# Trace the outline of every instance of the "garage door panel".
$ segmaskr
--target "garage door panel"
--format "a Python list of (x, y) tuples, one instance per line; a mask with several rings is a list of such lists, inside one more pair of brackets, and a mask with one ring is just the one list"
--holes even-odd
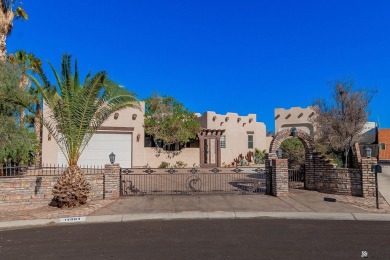
[[(100, 167), (105, 165), (109, 163), (109, 155), (112, 151), (116, 156), (116, 163), (118, 163), (123, 167), (131, 167), (132, 149), (132, 134), (96, 133), (91, 139), (87, 146), (82, 153), (79, 160), (79, 166), (96, 166)], [(58, 164), (67, 164), (65, 157), (59, 149), (58, 156)]]

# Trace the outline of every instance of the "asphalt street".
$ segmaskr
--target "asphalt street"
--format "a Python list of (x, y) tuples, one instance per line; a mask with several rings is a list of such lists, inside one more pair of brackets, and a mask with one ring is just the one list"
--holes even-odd
[(97, 224), (68, 224), (45, 227), (4, 231), (0, 231), (0, 259), (362, 259), (362, 251), (366, 251), (369, 259), (390, 259), (390, 222), (297, 220), (257, 219), (236, 220), (195, 220), (151, 221)]

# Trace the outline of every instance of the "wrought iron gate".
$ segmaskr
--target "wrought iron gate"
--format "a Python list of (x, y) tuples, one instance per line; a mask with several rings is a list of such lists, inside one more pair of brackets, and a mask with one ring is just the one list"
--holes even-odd
[(298, 189), (304, 189), (305, 187), (305, 169), (304, 165), (299, 169), (289, 169), (288, 172), (289, 184), (289, 188)]
[(164, 169), (156, 168), (121, 168), (120, 180), (121, 184), (121, 196), (134, 195), (153, 195), (208, 194), (265, 194), (266, 186), (265, 173), (264, 168), (172, 168)]

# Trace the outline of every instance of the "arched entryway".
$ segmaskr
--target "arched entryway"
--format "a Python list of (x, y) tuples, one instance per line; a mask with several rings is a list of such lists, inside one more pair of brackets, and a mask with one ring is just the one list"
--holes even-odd
[(314, 178), (314, 165), (313, 156), (315, 152), (314, 143), (312, 137), (308, 134), (302, 130), (296, 128), (296, 133), (294, 136), (293, 132), (294, 128), (290, 129), (286, 129), (277, 133), (274, 138), (270, 145), (269, 152), (266, 156), (265, 164), (266, 168), (267, 178), (267, 194), (278, 196), (281, 195), (288, 195), (288, 164), (287, 159), (277, 159), (277, 150), (281, 145), (284, 141), (290, 138), (295, 138), (299, 139), (302, 143), (305, 149), (305, 188), (311, 190), (315, 189)]

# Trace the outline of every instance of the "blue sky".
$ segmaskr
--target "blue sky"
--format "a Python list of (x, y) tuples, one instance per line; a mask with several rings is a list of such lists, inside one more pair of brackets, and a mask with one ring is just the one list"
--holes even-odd
[(69, 53), (78, 59), (80, 71), (85, 75), (89, 71), (106, 70), (110, 77), (138, 95), (140, 99), (148, 97), (154, 92), (172, 96), (184, 104), (192, 111), (202, 113), (209, 110), (219, 113), (236, 112), (242, 115), (256, 112), (258, 120), (265, 122), (269, 131), (274, 129), (274, 107), (310, 106), (316, 98), (329, 96), (329, 81), (353, 79), (357, 88), (375, 88), (379, 91), (370, 107), (372, 121), (380, 121), (382, 128), (390, 128), (389, 98), (390, 92), (390, 1), (333, 1), (282, 1), (278, 0), (258, 1), (192, 1), (182, 0), (160, 1), (127, 1), (121, 0), (105, 1), (77, 0), (59, 1), (38, 1), (25, 0), (23, 6), (30, 16), (27, 22), (16, 21), (14, 29), (7, 41), (8, 53), (21, 49), (33, 52), (46, 63), (50, 61), (59, 68), (62, 53)]

